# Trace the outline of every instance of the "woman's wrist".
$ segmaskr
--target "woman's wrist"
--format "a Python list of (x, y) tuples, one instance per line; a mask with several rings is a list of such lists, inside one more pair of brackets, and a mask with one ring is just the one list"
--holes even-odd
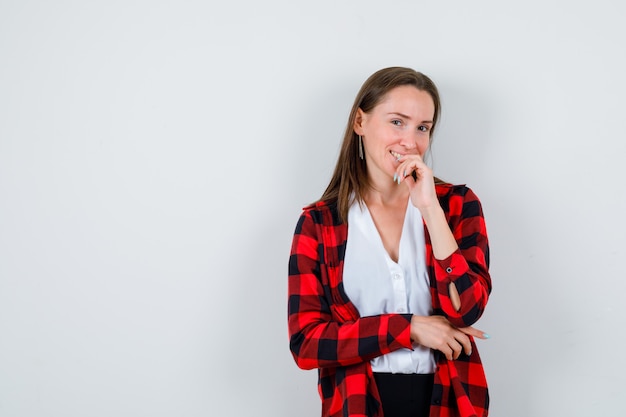
[(439, 260), (446, 259), (459, 248), (450, 229), (444, 212), (440, 205), (432, 207), (429, 207), (420, 211), (425, 222), (430, 235), (434, 257)]
[(422, 216), (427, 225), (430, 223), (442, 220), (445, 222), (445, 214), (442, 208), (439, 204), (436, 204), (431, 206), (425, 207), (420, 207), (419, 209)]

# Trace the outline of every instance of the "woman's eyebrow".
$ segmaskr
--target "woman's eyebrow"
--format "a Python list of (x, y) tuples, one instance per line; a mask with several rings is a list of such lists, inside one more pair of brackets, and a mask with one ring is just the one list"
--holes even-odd
[[(390, 112), (389, 115), (395, 115), (406, 119), (411, 120), (411, 117), (407, 115), (397, 112)], [(427, 123), (431, 124), (434, 122), (431, 120), (425, 120), (420, 123)]]

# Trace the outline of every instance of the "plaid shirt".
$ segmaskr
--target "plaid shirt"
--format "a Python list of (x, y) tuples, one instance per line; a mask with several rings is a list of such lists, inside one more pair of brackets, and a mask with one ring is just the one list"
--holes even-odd
[[(342, 281), (343, 262), (347, 240), (348, 225), (339, 222), (335, 205), (321, 202), (304, 209), (296, 227), (289, 262), (288, 301), (288, 322), (291, 352), (298, 366), (304, 369), (318, 368), (318, 390), (322, 399), (322, 417), (382, 417), (382, 410), (370, 363), (371, 359), (402, 348), (412, 349), (410, 337), (410, 314), (384, 314), (361, 318), (356, 308), (345, 294)], [(444, 316), (456, 327), (470, 326), (478, 320), (484, 311), (491, 288), (488, 241), (480, 202), (474, 193), (466, 186), (436, 185), (437, 194), (459, 249), (445, 260), (435, 260), (428, 232), (425, 227), (427, 266), (431, 283), (431, 292), (434, 314)], [(456, 360), (448, 361), (443, 354), (436, 352), (437, 364), (430, 413), (430, 417), (454, 417), (487, 416), (489, 399), (485, 374), (473, 339), (471, 357), (463, 354)], [(458, 312), (453, 306), (447, 288), (452, 281), (455, 285), (461, 297), (461, 308)]]

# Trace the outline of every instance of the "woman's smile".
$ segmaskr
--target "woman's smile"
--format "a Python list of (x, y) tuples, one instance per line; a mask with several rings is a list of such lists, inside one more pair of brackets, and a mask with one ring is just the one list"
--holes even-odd
[(392, 150), (389, 150), (390, 154), (397, 160), (395, 161), (399, 161), (404, 155), (401, 154)]

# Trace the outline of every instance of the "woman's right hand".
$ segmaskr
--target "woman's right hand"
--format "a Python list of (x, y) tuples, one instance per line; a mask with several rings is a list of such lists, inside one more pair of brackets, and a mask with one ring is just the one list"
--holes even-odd
[(470, 356), (472, 349), (470, 339), (468, 335), (479, 338), (484, 339), (488, 337), (485, 333), (472, 327), (456, 328), (443, 316), (421, 316), (413, 315), (411, 319), (410, 330), (412, 342), (440, 351), (445, 355), (448, 360), (457, 359), (463, 351)]

